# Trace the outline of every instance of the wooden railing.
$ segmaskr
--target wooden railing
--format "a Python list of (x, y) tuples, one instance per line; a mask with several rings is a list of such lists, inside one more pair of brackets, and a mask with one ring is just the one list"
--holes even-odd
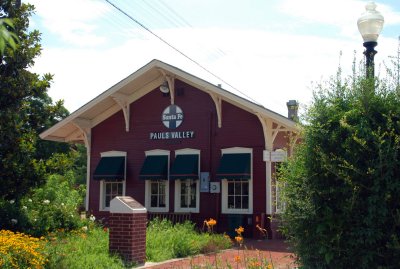
[(152, 212), (148, 212), (148, 221), (150, 221), (156, 218), (162, 219), (166, 219), (170, 220), (173, 224), (178, 223), (182, 223), (188, 220), (191, 220), (191, 213), (166, 213)]

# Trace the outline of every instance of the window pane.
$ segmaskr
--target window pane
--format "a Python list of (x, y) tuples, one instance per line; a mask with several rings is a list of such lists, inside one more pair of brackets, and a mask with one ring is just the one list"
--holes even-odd
[(157, 203), (158, 205), (157, 200), (158, 200), (156, 195), (152, 195), (151, 198), (151, 207), (157, 207)]
[(187, 199), (186, 195), (181, 195), (181, 207), (184, 208), (182, 207), (187, 207), (187, 201), (186, 203)]
[(123, 182), (105, 182), (104, 185), (104, 205), (105, 207), (109, 207), (110, 205), (110, 201), (117, 196), (122, 196), (123, 194)]
[(246, 180), (246, 182), (242, 182), (242, 194), (244, 195), (248, 195), (249, 193), (249, 184)]
[(110, 205), (110, 196), (106, 196), (105, 199), (105, 207), (109, 207)]
[(235, 196), (235, 208), (240, 209), (242, 208), (242, 197), (240, 196)]
[(234, 196), (228, 196), (228, 208), (235, 208), (234, 201)]
[(188, 192), (186, 182), (181, 182), (181, 194), (187, 194), (187, 190)]
[(249, 197), (247, 196), (243, 196), (242, 199), (242, 209), (248, 209), (249, 207)]
[(161, 195), (165, 195), (166, 183), (165, 181), (160, 181), (159, 184), (159, 194)]
[(160, 195), (159, 198), (159, 203), (158, 207), (165, 207), (166, 205), (165, 199), (165, 195)]
[(151, 182), (151, 195), (157, 195), (158, 193), (158, 183), (156, 182)]
[(190, 198), (190, 206), (188, 207), (195, 208), (196, 208), (196, 193), (195, 191), (191, 193)]
[(191, 182), (190, 185), (191, 193), (195, 194), (196, 192), (197, 183), (195, 182)]
[(228, 195), (234, 195), (234, 182), (230, 181), (232, 182), (228, 182)]
[(235, 195), (241, 195), (242, 191), (241, 193), (241, 182), (235, 182), (235, 191), (234, 189)]

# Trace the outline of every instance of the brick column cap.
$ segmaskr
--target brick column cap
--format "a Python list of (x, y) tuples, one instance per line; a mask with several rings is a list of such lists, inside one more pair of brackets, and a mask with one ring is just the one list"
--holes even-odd
[(147, 213), (147, 209), (133, 198), (129, 196), (116, 196), (115, 198), (110, 201), (110, 213), (117, 213), (130, 214)]

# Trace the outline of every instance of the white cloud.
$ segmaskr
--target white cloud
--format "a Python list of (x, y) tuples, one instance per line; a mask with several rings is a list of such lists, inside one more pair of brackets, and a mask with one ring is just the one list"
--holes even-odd
[(104, 43), (105, 39), (96, 35), (95, 30), (98, 29), (94, 21), (110, 11), (110, 7), (101, 1), (87, 0), (73, 0), (65, 1), (43, 0), (32, 0), (28, 1), (35, 6), (37, 14), (43, 20), (42, 25), (54, 34), (60, 36), (63, 41), (74, 45), (83, 46), (89, 46)]
[[(355, 49), (358, 60), (362, 59), (362, 40), (357, 30), (356, 19), (364, 9), (365, 2), (344, 0), (330, 1), (306, 0), (302, 1), (292, 0), (278, 1), (283, 12), (296, 17), (295, 24), (300, 19), (319, 26), (323, 32), (325, 25), (336, 25), (347, 38), (334, 34), (329, 38), (304, 34), (298, 35), (272, 31), (217, 28), (183, 28), (157, 31), (158, 35), (187, 55), (227, 82), (219, 80), (142, 29), (135, 27), (130, 28), (120, 20), (106, 16), (110, 10), (98, 1), (79, 0), (70, 1), (68, 5), (59, 7), (58, 1), (36, 0), (38, 14), (53, 33), (58, 33), (67, 44), (61, 48), (45, 47), (41, 57), (36, 60), (34, 71), (38, 73), (49, 72), (55, 74), (54, 81), (49, 93), (54, 100), (65, 99), (65, 105), (72, 112), (155, 58), (175, 66), (214, 84), (219, 84), (236, 94), (241, 94), (225, 84), (230, 84), (266, 107), (286, 116), (286, 102), (291, 98), (307, 104), (311, 98), (310, 82), (324, 80), (336, 72), (340, 62), (345, 72), (350, 73)], [(385, 59), (396, 51), (398, 39), (381, 37), (379, 41), (377, 61)], [(109, 38), (109, 29), (115, 29), (116, 34), (124, 38), (106, 48), (104, 38)], [(108, 18), (112, 26), (99, 33), (95, 22), (103, 18)], [(387, 7), (379, 5), (379, 9), (383, 11)], [(76, 42), (79, 46), (67, 46)], [(340, 51), (344, 52), (340, 58)]]

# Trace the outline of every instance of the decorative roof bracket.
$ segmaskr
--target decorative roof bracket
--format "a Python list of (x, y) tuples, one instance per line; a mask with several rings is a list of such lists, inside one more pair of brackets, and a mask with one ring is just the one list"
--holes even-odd
[(208, 92), (214, 102), (216, 108), (218, 121), (218, 127), (221, 128), (222, 126), (222, 100), (221, 96), (219, 96), (213, 93), (209, 92)]
[(128, 96), (124, 94), (119, 93), (115, 93), (110, 96), (114, 99), (114, 100), (121, 108), (122, 109), (125, 121), (125, 126), (126, 132), (129, 132), (130, 112), (130, 106), (127, 100), (128, 100)]
[(71, 122), (82, 132), (84, 140), (84, 142), (86, 147), (90, 152), (91, 142), (91, 132), (92, 124), (90, 120), (82, 118), (76, 118)]

